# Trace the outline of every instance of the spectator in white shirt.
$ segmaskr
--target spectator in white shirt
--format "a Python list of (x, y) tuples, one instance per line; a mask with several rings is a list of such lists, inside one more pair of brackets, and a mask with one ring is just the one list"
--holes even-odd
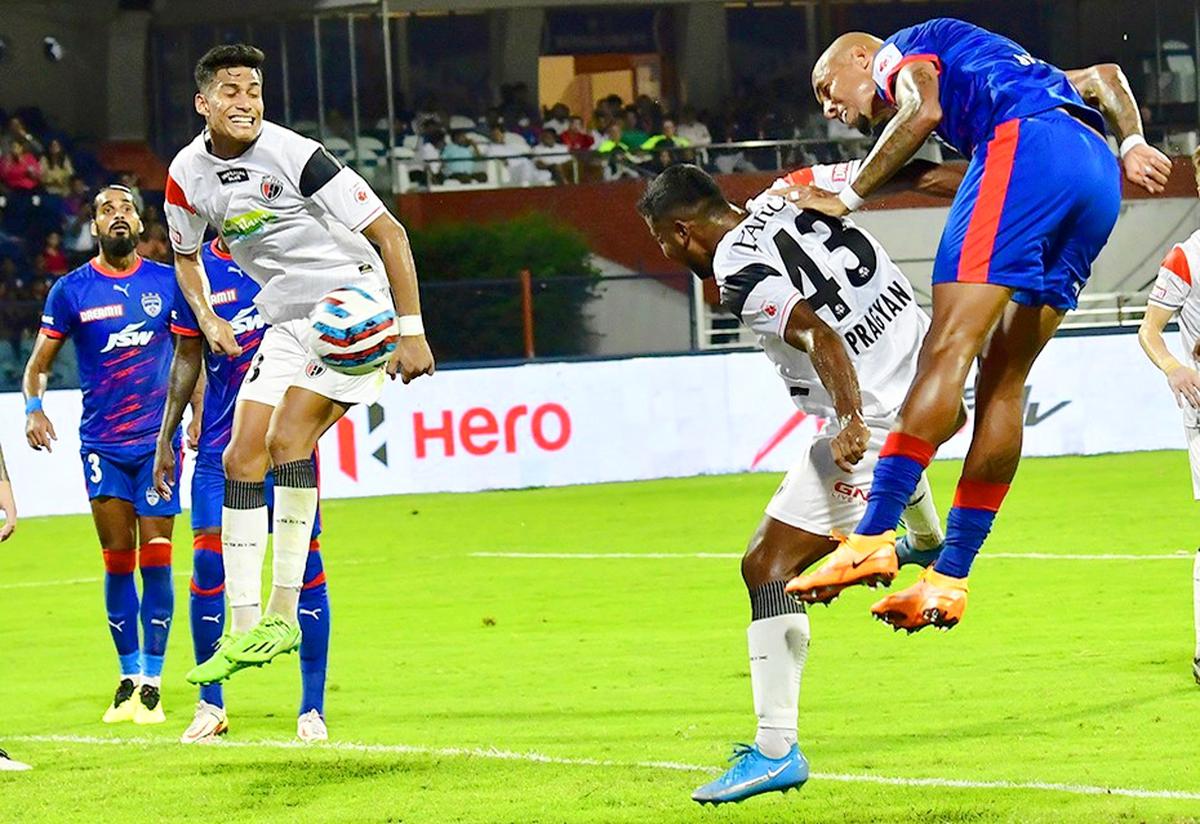
[(534, 163), (538, 170), (545, 174), (549, 175), (549, 180), (558, 184), (567, 183), (570, 171), (567, 165), (571, 163), (571, 158), (567, 147), (559, 143), (554, 129), (544, 127), (539, 138), (538, 144), (533, 147)]
[(676, 129), (678, 136), (687, 140), (693, 146), (701, 147), (709, 145), (713, 142), (708, 126), (696, 120), (696, 113), (694, 107), (684, 105)]
[(564, 132), (569, 127), (570, 111), (566, 104), (562, 103), (557, 103), (550, 110), (547, 116), (543, 121), (543, 128), (553, 130), (556, 136)]
[(505, 131), (501, 123), (497, 122), (492, 127), (489, 133), (489, 142), (487, 146), (487, 155), (492, 158), (503, 159), (511, 184), (515, 186), (527, 186), (539, 179), (538, 170), (529, 156), (531, 149), (521, 136), (514, 133)]

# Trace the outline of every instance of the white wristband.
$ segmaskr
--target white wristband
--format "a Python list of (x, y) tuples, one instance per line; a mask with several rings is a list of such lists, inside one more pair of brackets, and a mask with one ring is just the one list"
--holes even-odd
[(865, 199), (860, 196), (848, 185), (839, 193), (838, 198), (847, 208), (851, 212), (855, 211), (860, 208), (865, 203)]
[(404, 315), (397, 318), (398, 328), (400, 336), (419, 336), (424, 334), (424, 327), (421, 315)]
[(1148, 145), (1143, 135), (1137, 134), (1133, 134), (1124, 139), (1120, 146), (1119, 151), (1120, 158), (1123, 160), (1128, 152), (1137, 146), (1142, 145)]

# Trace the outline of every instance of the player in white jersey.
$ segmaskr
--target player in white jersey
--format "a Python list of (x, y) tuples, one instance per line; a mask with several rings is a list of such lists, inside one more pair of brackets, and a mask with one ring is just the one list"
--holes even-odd
[[(264, 663), (299, 646), (297, 608), (317, 501), (315, 469), (310, 457), (320, 436), (354, 404), (375, 402), (383, 388), (384, 372), (351, 377), (327, 370), (309, 349), (307, 315), (323, 295), (344, 285), (362, 288), (397, 306), (401, 339), (386, 374), (408, 381), (434, 371), (434, 361), (423, 333), (415, 268), (405, 231), (357, 172), (342, 166), (318, 143), (263, 119), (262, 50), (242, 44), (213, 47), (196, 65), (195, 109), (205, 120), (205, 130), (172, 160), (164, 196), (179, 285), (213, 353), (240, 355), (233, 328), (212, 310), (199, 250), (207, 227), (218, 230), (236, 263), (262, 287), (255, 304), (270, 325), (238, 396), (231, 443), (223, 455), (226, 480), (222, 536), (227, 591), (231, 606), (231, 630), (210, 659), (187, 675), (194, 684), (221, 681), (245, 666)], [(270, 465), (275, 478), (273, 589), (264, 615), (259, 605), (268, 526), (263, 479)]]
[[(713, 179), (696, 165), (669, 167), (647, 187), (638, 209), (667, 257), (687, 266), (701, 278), (715, 277), (723, 305), (754, 331), (798, 407), (829, 422), (799, 457), (770, 502), (740, 564), (753, 612), (748, 635), (752, 689), (758, 722), (755, 745), (735, 751), (735, 764), (723, 776), (697, 789), (692, 798), (702, 803), (736, 802), (759, 793), (797, 788), (807, 779), (808, 766), (796, 743), (799, 687), (810, 635), (806, 608), (785, 593), (785, 582), (834, 549), (833, 532), (852, 528), (863, 510), (875, 460), (914, 375), (917, 353), (929, 323), (909, 283), (877, 242), (850, 222), (800, 210), (775, 192), (766, 192), (740, 208), (726, 201)], [(900, 542), (898, 552), (905, 562), (932, 563), (943, 538), (927, 482), (923, 478), (905, 514), (910, 540)]]
[[(1139, 331), (1139, 342), (1150, 359), (1163, 373), (1182, 413), (1190, 460), (1194, 498), (1200, 501), (1200, 374), (1196, 371), (1200, 361), (1200, 232), (1196, 232), (1170, 250), (1160, 266)], [(1193, 568), (1193, 596), (1196, 643), (1193, 661), (1193, 676), (1200, 685), (1200, 549), (1198, 549)], [(1163, 336), (1164, 327), (1174, 318), (1178, 319), (1180, 335), (1185, 351), (1181, 360), (1176, 358), (1167, 346)], [(1200, 162), (1196, 175), (1200, 185)], [(1194, 159), (1200, 161), (1200, 151)]]

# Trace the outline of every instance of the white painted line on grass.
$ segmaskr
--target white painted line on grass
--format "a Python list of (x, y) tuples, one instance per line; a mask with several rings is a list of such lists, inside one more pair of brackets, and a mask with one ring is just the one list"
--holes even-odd
[[(741, 559), (741, 553), (668, 553), (660, 552), (638, 553), (622, 552), (600, 553), (518, 552), (471, 552), (470, 557), (480, 558), (570, 560), (643, 559)], [(1193, 553), (1186, 551), (1174, 554), (1092, 554), (1030, 553), (1009, 553), (1001, 552), (989, 553), (985, 551), (976, 556), (981, 559), (1051, 560), (1060, 561), (1124, 561), (1193, 559)]]
[[(655, 769), (694, 773), (715, 774), (721, 770), (710, 766), (666, 761), (641, 761), (625, 762), (601, 759), (556, 757), (534, 752), (519, 752), (492, 748), (438, 747), (340, 742), (307, 744), (294, 740), (263, 740), (241, 741), (222, 740), (204, 747), (217, 750), (221, 748), (327, 750), (373, 754), (392, 754), (476, 758), (569, 766), (639, 769)], [(1030, 790), (1083, 795), (1108, 795), (1138, 798), (1155, 798), (1200, 801), (1200, 792), (1177, 790), (1158, 790), (1139, 788), (1108, 787), (1056, 782), (952, 779), (935, 777), (915, 778), (866, 774), (824, 773), (816, 772), (810, 778), (820, 781), (966, 789)], [(5, 742), (48, 743), (109, 746), (184, 746), (172, 739), (143, 737), (127, 738), (63, 735), (8, 736)]]

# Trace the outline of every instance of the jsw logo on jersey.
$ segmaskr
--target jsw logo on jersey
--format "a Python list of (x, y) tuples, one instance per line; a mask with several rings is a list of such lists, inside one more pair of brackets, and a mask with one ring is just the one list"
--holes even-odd
[(143, 347), (149, 344), (153, 338), (154, 334), (153, 330), (141, 330), (146, 325), (144, 321), (126, 325), (123, 329), (110, 335), (106, 345), (101, 351), (102, 354), (121, 348)]
[(256, 307), (251, 306), (240, 310), (230, 321), (235, 336), (237, 336), (258, 330), (263, 329), (266, 325), (265, 321), (257, 311)]

